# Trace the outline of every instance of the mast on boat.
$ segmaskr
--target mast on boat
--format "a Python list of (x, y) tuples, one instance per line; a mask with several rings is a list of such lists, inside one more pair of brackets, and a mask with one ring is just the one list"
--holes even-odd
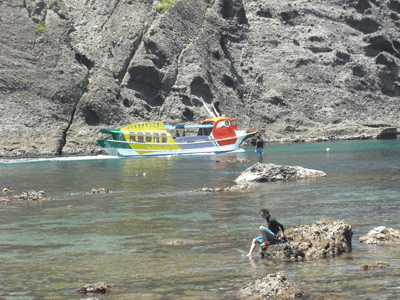
[(207, 106), (204, 100), (200, 97), (201, 100), (205, 108), (212, 118), (216, 118), (217, 116), (220, 117), (220, 115), (219, 114), (214, 106), (213, 102), (211, 103), (213, 110), (212, 112)]

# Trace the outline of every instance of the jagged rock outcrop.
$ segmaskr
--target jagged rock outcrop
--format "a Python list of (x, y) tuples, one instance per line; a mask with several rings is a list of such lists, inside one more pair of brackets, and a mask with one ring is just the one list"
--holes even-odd
[(99, 129), (138, 121), (157, 120), (168, 122), (197, 122), (208, 116), (201, 103), (200, 98), (209, 104), (213, 102), (222, 113), (238, 119), (239, 127), (255, 128), (270, 140), (287, 141), (327, 140), (349, 138), (374, 138), (387, 127), (398, 127), (400, 84), (400, 21), (399, 0), (329, 0), (325, 1), (219, 0), (179, 0), (164, 13), (157, 12), (158, 0), (105, 0), (89, 1), (67, 0), (10, 0), (0, 2), (0, 45), (0, 95), (1, 99), (0, 122), (0, 156), (17, 156), (86, 153), (100, 153), (96, 143)]
[(302, 167), (296, 166), (286, 166), (282, 165), (268, 164), (257, 163), (245, 170), (236, 180), (237, 183), (250, 182), (259, 182), (282, 181), (311, 178), (321, 177), (325, 177), (326, 175), (324, 172), (316, 170), (308, 169)]
[(290, 279), (282, 272), (280, 272), (273, 274), (268, 274), (266, 277), (255, 280), (245, 286), (238, 292), (238, 296), (242, 299), (283, 299), (287, 300), (292, 299), (307, 299), (308, 293), (297, 283)]
[(322, 219), (310, 225), (302, 225), (285, 228), (285, 235), (286, 239), (280, 242), (262, 248), (260, 252), (263, 258), (280, 261), (291, 261), (335, 257), (346, 252), (351, 252), (352, 246), (352, 227), (343, 221), (334, 221), (327, 219)]
[(368, 232), (368, 234), (359, 238), (359, 241), (368, 244), (383, 244), (400, 243), (400, 230), (392, 229), (394, 228), (389, 228), (384, 226), (380, 226)]

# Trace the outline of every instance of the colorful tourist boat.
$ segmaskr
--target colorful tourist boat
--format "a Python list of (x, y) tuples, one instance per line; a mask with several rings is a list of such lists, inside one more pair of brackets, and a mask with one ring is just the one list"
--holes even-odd
[(239, 131), (237, 128), (237, 121), (224, 116), (214, 115), (210, 118), (205, 120), (198, 125), (165, 125), (160, 121), (136, 123), (120, 127), (114, 130), (102, 129), (99, 132), (110, 135), (107, 138), (96, 141), (109, 155), (129, 157), (134, 156), (159, 156), (189, 154), (218, 153), (227, 152), (237, 150), (242, 142), (245, 138), (255, 134), (257, 130), (247, 131)]

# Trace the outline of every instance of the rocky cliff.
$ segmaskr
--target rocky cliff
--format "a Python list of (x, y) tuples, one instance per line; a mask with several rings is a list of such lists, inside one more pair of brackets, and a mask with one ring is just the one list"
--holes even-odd
[(0, 2), (0, 156), (84, 153), (97, 153), (96, 141), (99, 128), (107, 128), (138, 121), (159, 120), (166, 122), (198, 122), (207, 116), (200, 99), (215, 105), (224, 114), (238, 119), (239, 127), (257, 129), (270, 139), (289, 139), (295, 136), (313, 137), (368, 136), (377, 135), (382, 127), (393, 127), (398, 123), (400, 87), (399, 69), (400, 63), (400, 0), (284, 0), (280, 1), (260, 0), (179, 0), (162, 14), (158, 9), (160, 1), (144, 0), (10, 0)]

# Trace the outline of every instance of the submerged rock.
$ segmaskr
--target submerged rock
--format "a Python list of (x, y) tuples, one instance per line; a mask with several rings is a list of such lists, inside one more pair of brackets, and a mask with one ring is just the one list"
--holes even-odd
[(311, 178), (322, 177), (326, 177), (326, 174), (324, 172), (316, 170), (308, 169), (298, 166), (286, 166), (282, 165), (268, 164), (257, 163), (245, 170), (236, 180), (236, 182), (260, 182), (279, 181), (277, 180), (285, 181), (299, 179)]
[(218, 159), (214, 162), (218, 163), (223, 162), (237, 162), (241, 163), (250, 162), (250, 160), (246, 159), (231, 159), (233, 160), (225, 159)]
[(217, 192), (230, 191), (245, 190), (252, 189), (256, 189), (260, 188), (259, 186), (255, 186), (247, 184), (243, 184), (241, 185), (235, 185), (231, 187), (223, 188), (204, 188), (197, 190), (193, 190), (190, 192)]
[(88, 284), (76, 290), (76, 292), (88, 294), (89, 293), (93, 294), (94, 293), (99, 293), (103, 294), (108, 292), (111, 291), (112, 288), (113, 287), (106, 282), (107, 281), (103, 281), (101, 282), (90, 284)]
[(52, 198), (46, 196), (46, 193), (43, 191), (36, 192), (35, 190), (29, 190), (31, 191), (21, 193), (20, 195), (16, 195), (0, 197), (0, 202), (19, 201), (25, 200), (26, 201), (35, 201), (39, 200), (41, 201), (48, 200), (52, 200)]
[(388, 264), (390, 263), (382, 262), (373, 262), (375, 263), (364, 264), (360, 266), (359, 265), (359, 269), (366, 270), (377, 269), (375, 268), (383, 269), (390, 265)]
[(159, 241), (160, 244), (168, 246), (174, 246), (189, 245), (193, 245), (201, 243), (202, 241), (197, 240), (183, 239), (171, 239), (167, 240), (163, 240)]
[(286, 277), (284, 273), (280, 272), (274, 274), (268, 274), (266, 277), (255, 280), (251, 282), (242, 288), (239, 292), (240, 298), (249, 299), (306, 299), (308, 293), (297, 283)]
[(399, 243), (400, 241), (400, 230), (395, 229), (382, 226), (375, 228), (369, 232), (366, 236), (359, 237), (359, 241), (368, 244), (384, 244)]
[(263, 258), (267, 258), (272, 260), (287, 261), (293, 261), (307, 259), (312, 259), (334, 257), (346, 252), (351, 252), (352, 246), (351, 238), (353, 234), (351, 226), (342, 221), (334, 221), (327, 219), (322, 219), (310, 225), (301, 225), (292, 227), (288, 227), (285, 231), (285, 241), (281, 241), (275, 244), (270, 245), (261, 249), (260, 253)]

